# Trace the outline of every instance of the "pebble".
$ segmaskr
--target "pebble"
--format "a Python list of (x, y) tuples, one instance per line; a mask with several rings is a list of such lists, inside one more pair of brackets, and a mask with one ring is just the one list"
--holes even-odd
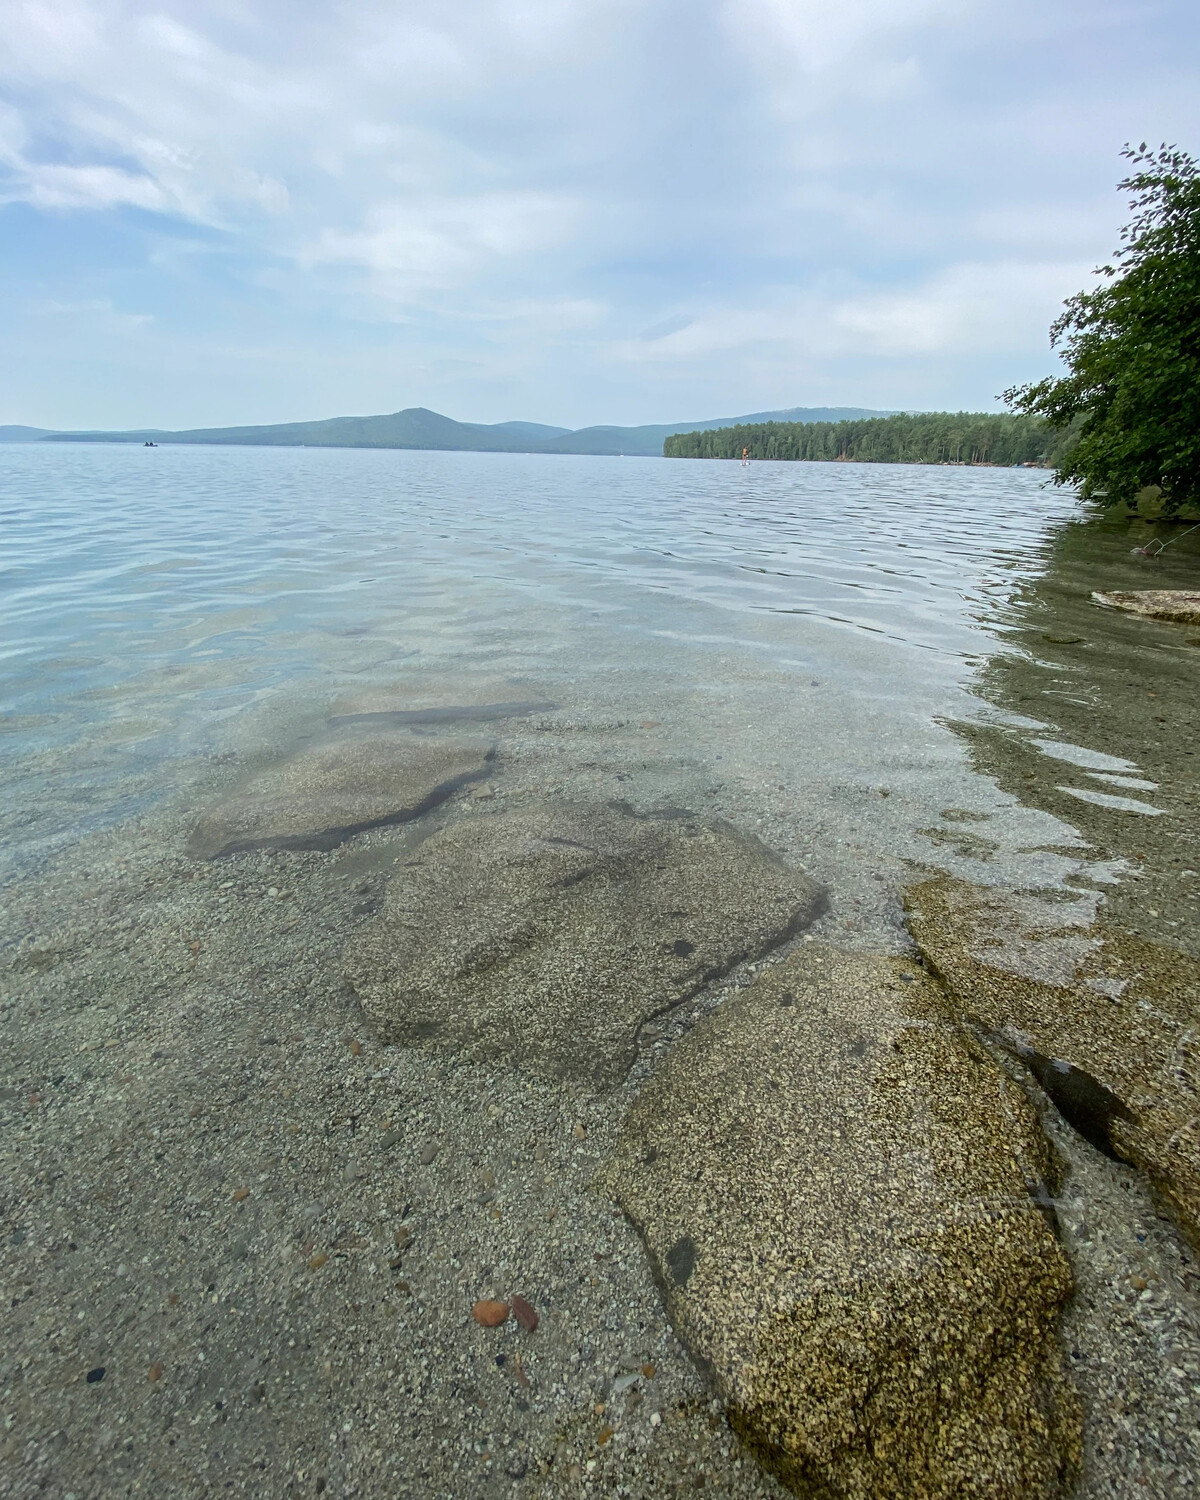
[(522, 1328), (531, 1333), (535, 1332), (539, 1323), (539, 1316), (534, 1307), (525, 1299), (517, 1294), (512, 1297), (512, 1311), (513, 1315)]
[(150, 1365), (148, 1372), (148, 1381), (152, 1383), (158, 1381), (162, 1376), (164, 1367), (161, 1361), (156, 1361)]
[(380, 1138), (379, 1145), (381, 1150), (390, 1150), (399, 1143), (402, 1138), (402, 1133), (397, 1130), (386, 1131)]
[(501, 1326), (508, 1320), (510, 1309), (508, 1304), (500, 1301), (488, 1299), (478, 1300), (473, 1306), (472, 1315), (475, 1321), (482, 1326), (492, 1328)]
[(434, 1161), (438, 1154), (439, 1148), (437, 1143), (430, 1142), (421, 1148), (419, 1155), (419, 1160), (422, 1165), (430, 1165)]
[(106, 1367), (102, 1366), (98, 1366), (88, 1371), (86, 1377), (86, 1382), (90, 1384), (99, 1382), (103, 1380), (106, 1372)]
[(586, 1129), (581, 1122), (576, 1122), (573, 1128), (573, 1134), (576, 1140), (582, 1140), (586, 1138)]

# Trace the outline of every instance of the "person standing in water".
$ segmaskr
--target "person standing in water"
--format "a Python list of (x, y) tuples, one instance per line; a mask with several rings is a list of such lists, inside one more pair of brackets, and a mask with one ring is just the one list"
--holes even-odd
[(742, 450), (741, 461), (743, 466), (748, 466), (749, 460), (749, 448), (745, 445)]

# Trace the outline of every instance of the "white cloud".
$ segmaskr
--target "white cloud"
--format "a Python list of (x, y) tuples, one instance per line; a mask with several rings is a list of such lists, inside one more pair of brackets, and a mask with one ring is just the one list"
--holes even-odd
[(170, 194), (154, 179), (144, 174), (101, 165), (76, 167), (63, 165), (22, 162), (19, 167), (24, 179), (22, 196), (39, 208), (64, 208), (103, 209), (119, 205), (128, 205), (154, 211), (167, 211), (175, 206)]
[[(1185, 42), (1198, 31), (1186, 0), (1157, 0), (1151, 14), (1120, 0), (766, 0), (338, 0), (0, 0), (0, 201), (32, 204), (81, 246), (78, 286), (55, 289), (67, 303), (130, 285), (129, 266), (155, 281), (161, 318), (175, 320), (177, 354), (224, 315), (266, 350), (310, 338), (313, 391), (328, 377), (340, 408), (346, 369), (365, 340), (397, 339), (393, 361), (375, 348), (372, 368), (420, 372), (410, 400), (503, 403), (502, 411), (585, 420), (653, 415), (664, 400), (720, 411), (744, 386), (748, 405), (803, 403), (826, 380), (856, 382), (878, 362), (973, 360), (980, 371), (1045, 358), (1047, 322), (1115, 241), (1117, 148), (1126, 135), (1200, 139), (1200, 91)], [(124, 276), (85, 253), (89, 225), (105, 213), (130, 234)], [(31, 251), (27, 285), (46, 292)], [(980, 374), (985, 392), (1008, 378)]]
[(432, 200), (416, 198), (373, 206), (363, 227), (351, 230), (326, 229), (300, 253), (302, 261), (311, 265), (341, 263), (361, 267), (376, 274), (382, 287), (401, 294), (414, 288), (452, 285), (485, 261), (532, 255), (563, 242), (580, 210), (569, 198), (537, 193), (494, 193)]
[(636, 364), (648, 360), (677, 363), (775, 348), (793, 351), (798, 358), (855, 358), (961, 357), (983, 348), (997, 354), (1028, 348), (1031, 340), (1042, 338), (1064, 299), (1086, 282), (1091, 267), (1077, 263), (968, 263), (947, 267), (915, 285), (886, 291), (850, 290), (832, 280), (815, 289), (772, 288), (769, 299), (748, 305), (720, 305), (674, 327), (638, 340), (614, 342), (609, 356)]
[(76, 323), (82, 318), (106, 332), (128, 332), (149, 327), (155, 320), (151, 314), (137, 313), (116, 309), (110, 299), (94, 298), (85, 301), (67, 302), (51, 299), (31, 304), (27, 310), (33, 317), (67, 318)]
[(963, 18), (979, 7), (979, 0), (820, 0), (726, 0), (725, 25), (728, 33), (766, 70), (778, 72), (795, 65), (808, 76), (844, 66), (854, 54), (864, 52), (877, 54), (892, 51), (898, 38), (901, 48), (892, 65), (905, 62), (921, 29)]

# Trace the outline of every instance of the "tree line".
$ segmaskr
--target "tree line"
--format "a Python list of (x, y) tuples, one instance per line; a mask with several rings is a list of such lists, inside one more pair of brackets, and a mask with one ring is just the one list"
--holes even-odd
[(888, 417), (805, 423), (770, 422), (667, 436), (663, 450), (665, 457), (737, 459), (747, 448), (752, 459), (941, 464), (1054, 465), (1068, 445), (1072, 434), (1053, 429), (1048, 422), (1029, 415), (962, 413), (899, 414)]

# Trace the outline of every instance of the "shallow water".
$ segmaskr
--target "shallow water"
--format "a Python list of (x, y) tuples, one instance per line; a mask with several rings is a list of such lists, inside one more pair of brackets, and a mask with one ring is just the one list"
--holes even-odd
[[(614, 705), (663, 722), (666, 740), (738, 762), (739, 775), (794, 782), (811, 802), (831, 779), (862, 787), (902, 779), (914, 820), (945, 803), (960, 755), (932, 725), (935, 714), (968, 712), (961, 691), (1011, 623), (1013, 597), (1041, 569), (1052, 528), (1072, 511), (1072, 501), (1026, 471), (766, 464), (752, 466), (568, 457), (367, 451), (56, 446), (0, 449), (5, 629), (0, 684), (6, 856), (10, 869), (91, 829), (144, 810), (188, 780), (182, 768), (192, 757), (284, 749), (313, 730), (315, 713), (340, 690), (393, 679), (402, 669), (437, 678), (480, 668), (524, 676), (561, 701)], [(854, 817), (824, 809), (826, 834)]]
[[(5, 880), (0, 1094), (11, 1329), (0, 1363), (8, 1403), (0, 1450), (17, 1494), (121, 1492), (461, 1496), (712, 1493), (734, 1500), (777, 1500), (784, 1492), (740, 1450), (670, 1326), (637, 1236), (592, 1185), (627, 1106), (720, 991), (705, 992), (642, 1030), (630, 1074), (612, 1094), (410, 1047), (381, 1046), (342, 980), (346, 939), (372, 922), (394, 863), (435, 825), (548, 803), (621, 800), (639, 811), (686, 807), (749, 831), (827, 888), (828, 908), (808, 935), (868, 953), (911, 951), (899, 895), (924, 869), (1077, 899), (1085, 920), (1103, 894), (1129, 923), (1182, 946), (1195, 935), (1192, 705), (1196, 655), (1183, 631), (1098, 610), (1090, 589), (1180, 585), (1198, 554), (1192, 541), (1150, 566), (1130, 560), (1127, 522), (1086, 520), (1038, 474), (1013, 471), (391, 452), (49, 445), (0, 448), (0, 840)], [(1082, 1291), (1067, 1338), (1090, 1404), (1087, 1498), (1185, 1494), (1196, 1422), (1169, 1361), (1194, 1371), (1200, 1315), (1179, 1289), (1191, 1265), (1133, 1171), (1091, 1153), (1061, 1206)], [(209, 863), (187, 853), (196, 818), (244, 774), (355, 725), (329, 724), (372, 693), (469, 704), (484, 698), (556, 705), (453, 731), (498, 742), (485, 802), (458, 795), (412, 828), (375, 828), (332, 850), (255, 852)], [(478, 1329), (471, 1302), (518, 1291), (543, 1309), (536, 1336)], [(1122, 1287), (1151, 1258), (1166, 1289), (1125, 1314)], [(1147, 1406), (1131, 1436), (1122, 1411), (1132, 1389)]]

